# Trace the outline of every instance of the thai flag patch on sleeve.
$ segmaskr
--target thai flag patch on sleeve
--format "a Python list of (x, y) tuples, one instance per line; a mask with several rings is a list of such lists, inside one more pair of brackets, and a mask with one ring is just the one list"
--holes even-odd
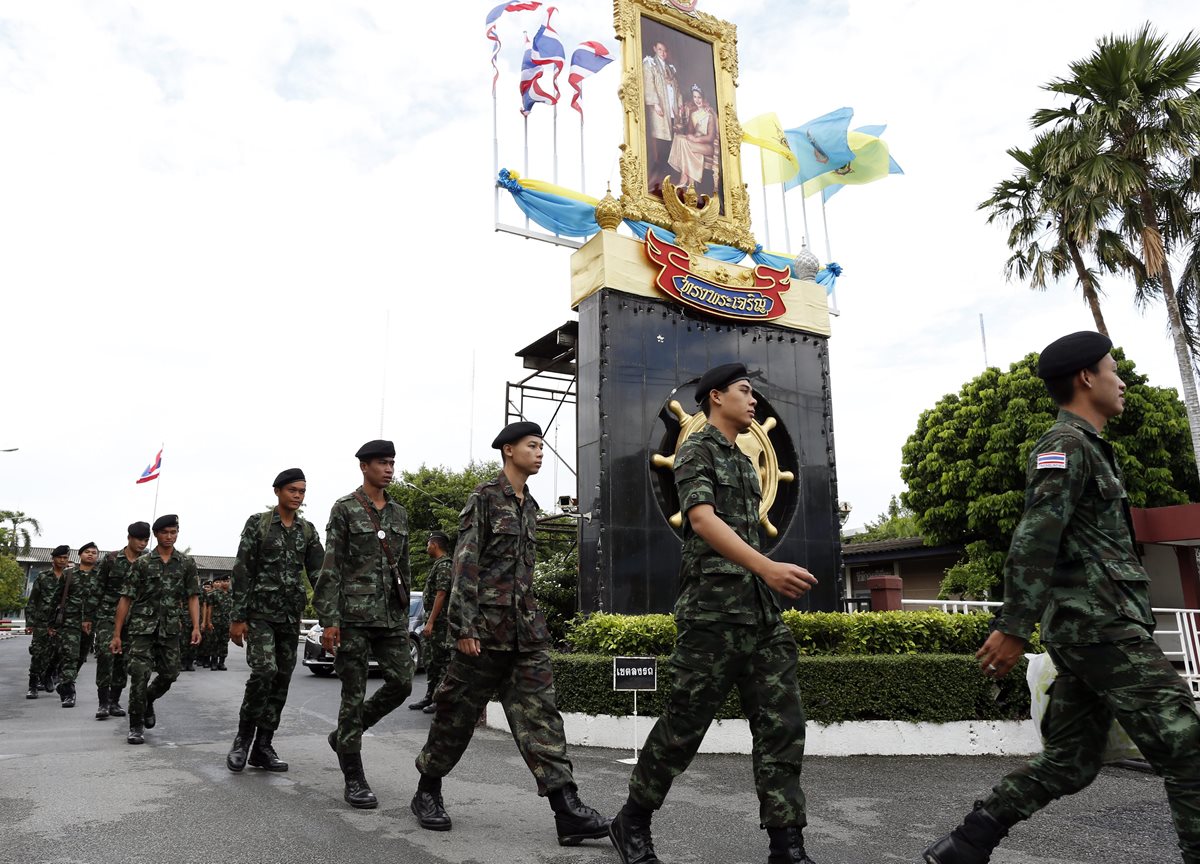
[(1065, 452), (1045, 452), (1037, 455), (1036, 466), (1037, 469), (1067, 469), (1067, 458)]

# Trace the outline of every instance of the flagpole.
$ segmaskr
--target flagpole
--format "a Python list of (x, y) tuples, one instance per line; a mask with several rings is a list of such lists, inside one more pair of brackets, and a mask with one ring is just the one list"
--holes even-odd
[(784, 184), (780, 183), (781, 200), (783, 211), (785, 234), (786, 251), (790, 256), (792, 248), (790, 238), (790, 230)]
[(155, 490), (156, 490), (153, 508), (151, 523), (153, 525), (157, 515), (157, 504), (159, 492), (159, 488), (161, 484), (161, 456), (162, 452), (165, 448), (165, 442), (160, 443), (159, 460), (160, 462), (159, 475), (156, 479), (155, 484)]
[(557, 101), (553, 105), (552, 135), (553, 145), (553, 183), (558, 186), (558, 156), (557, 117)]
[[(523, 177), (528, 178), (529, 174), (529, 144), (528, 125), (529, 113), (523, 113), (524, 139), (524, 152)], [(530, 221), (528, 215), (525, 216), (525, 229), (529, 230)]]
[(494, 223), (499, 226), (500, 188), (498, 180), (498, 106), (495, 80), (493, 86), (493, 164), (492, 181), (494, 188)]
[(772, 247), (769, 219), (769, 209), (766, 191), (765, 162), (762, 150), (760, 147), (760, 162), (764, 211), (764, 223), (767, 241), (766, 247)]
[(584, 139), (584, 118), (581, 110), (580, 115), (580, 185), (579, 191), (586, 194), (585, 152)]
[[(827, 267), (832, 261), (832, 257), (825, 203), (825, 197), (822, 189), (821, 196), (821, 210), (824, 229), (827, 258), (825, 263)], [(836, 280), (830, 294), (832, 307), (831, 314), (836, 316), (840, 314), (836, 293)]]
[(805, 200), (806, 196), (802, 183), (800, 184), (801, 192), (802, 216), (803, 221), (804, 241), (805, 247), (811, 249), (810, 235), (807, 217), (806, 204)]

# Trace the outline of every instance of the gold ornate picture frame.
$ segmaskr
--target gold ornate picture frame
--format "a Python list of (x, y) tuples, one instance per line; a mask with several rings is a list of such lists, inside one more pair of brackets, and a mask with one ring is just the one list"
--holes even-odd
[(735, 25), (704, 13), (686, 12), (663, 0), (614, 0), (615, 31), (622, 44), (623, 73), (619, 94), (624, 110), (624, 142), (620, 161), (623, 216), (668, 227), (672, 224), (661, 195), (662, 176), (669, 176), (676, 187), (694, 186), (699, 195), (719, 198), (720, 213), (709, 225), (705, 242), (733, 246), (748, 252), (756, 245), (750, 230), (749, 197), (741, 176), (740, 149), (743, 131), (737, 118), (735, 93), (738, 67)]

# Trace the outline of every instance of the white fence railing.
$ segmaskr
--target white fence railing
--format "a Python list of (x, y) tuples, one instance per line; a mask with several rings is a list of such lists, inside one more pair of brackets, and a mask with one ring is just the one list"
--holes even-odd
[[(1181, 666), (1180, 674), (1186, 680), (1195, 696), (1200, 699), (1200, 610), (1176, 608), (1152, 608), (1158, 626), (1153, 636), (1168, 659)], [(961, 613), (985, 611), (1001, 606), (1000, 602), (984, 601), (924, 600), (902, 599), (902, 605), (907, 608), (936, 608), (948, 613)]]

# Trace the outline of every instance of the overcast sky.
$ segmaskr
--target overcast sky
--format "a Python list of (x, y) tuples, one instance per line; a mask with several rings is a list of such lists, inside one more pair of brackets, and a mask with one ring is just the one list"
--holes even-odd
[[(0, 457), (0, 509), (22, 509), (42, 522), (41, 544), (120, 546), (126, 524), (156, 512), (181, 514), (181, 544), (201, 554), (233, 554), (244, 518), (274, 500), (269, 485), (279, 469), (299, 465), (308, 475), (308, 514), (323, 528), (331, 501), (358, 485), (357, 446), (381, 434), (396, 441), (401, 469), (490, 458), (489, 442), (504, 420), (504, 384), (524, 375), (513, 353), (569, 318), (569, 250), (493, 232), (491, 75), (482, 19), (493, 3), (59, 2), (0, 0), (0, 296), (6, 396), (0, 415)], [(988, 362), (1004, 367), (1062, 334), (1093, 324), (1071, 283), (1040, 293), (1004, 280), (1005, 238), (975, 207), (1014, 166), (1004, 149), (1031, 143), (1028, 115), (1053, 100), (1039, 87), (1089, 52), (1103, 33), (1131, 31), (1148, 19), (1176, 40), (1197, 22), (1193, 1), (768, 3), (764, 0), (701, 0), (700, 9), (739, 25), (739, 117), (774, 111), (790, 126), (844, 105), (855, 107), (855, 125), (880, 123), (905, 176), (842, 191), (827, 207), (833, 256), (844, 268), (830, 348), (840, 498), (853, 504), (851, 526), (872, 518), (901, 490), (900, 449), (921, 411), (983, 369), (978, 315), (986, 317)], [(602, 196), (621, 141), (617, 63), (585, 84), (587, 178), (580, 182), (578, 119), (563, 100), (559, 114), (560, 183)], [(1155, 385), (1180, 384), (1161, 305), (1135, 311), (1130, 284), (1114, 279), (1105, 283), (1109, 331)], [(524, 168), (516, 72), (529, 17), (501, 20), (501, 166)], [(565, 1), (554, 22), (567, 45), (598, 38), (616, 52), (609, 0)], [(551, 180), (552, 113), (539, 105), (530, 120), (531, 176)], [(532, 488), (544, 507), (574, 489), (571, 474), (551, 458)], [(166, 444), (160, 481), (134, 484), (161, 444)], [(757, 151), (747, 146), (742, 156), (756, 205)], [(575, 424), (565, 409), (557, 433), (568, 451)], [(799, 245), (799, 199), (790, 206), (793, 252)], [(786, 252), (776, 208), (770, 248)], [(814, 229), (815, 252), (825, 260), (825, 237)], [(754, 231), (765, 244), (760, 207)]]

